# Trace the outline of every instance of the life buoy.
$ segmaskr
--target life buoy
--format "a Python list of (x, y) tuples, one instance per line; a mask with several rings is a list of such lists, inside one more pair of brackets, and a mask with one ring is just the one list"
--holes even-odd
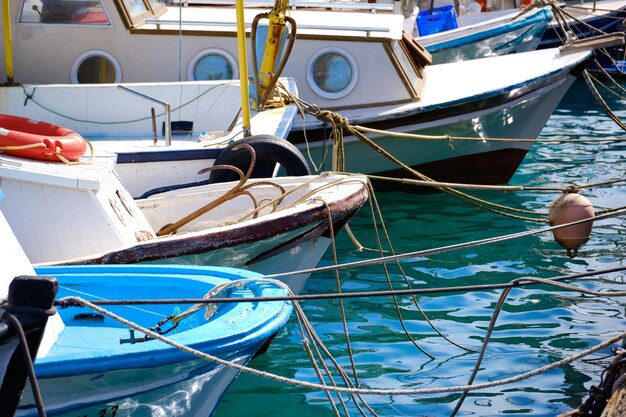
[[(288, 176), (301, 176), (311, 174), (308, 165), (303, 155), (295, 146), (287, 141), (271, 135), (257, 135), (234, 142), (222, 151), (216, 159), (214, 165), (230, 165), (241, 169), (245, 174), (249, 168), (251, 160), (250, 152), (245, 149), (231, 150), (239, 144), (249, 144), (255, 151), (256, 159), (251, 178), (269, 178), (273, 175), (276, 163), (280, 164), (285, 170)], [(210, 172), (209, 183), (215, 183), (239, 180), (239, 176), (231, 170), (221, 169)]]
[(10, 115), (0, 115), (0, 152), (9, 155), (32, 159), (48, 161), (68, 161), (73, 162), (78, 161), (87, 149), (86, 140), (80, 135), (66, 128), (53, 124)]

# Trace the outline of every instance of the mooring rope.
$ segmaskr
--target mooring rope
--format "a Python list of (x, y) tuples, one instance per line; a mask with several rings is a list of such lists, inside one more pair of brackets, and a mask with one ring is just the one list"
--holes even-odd
[[(502, 191), (506, 192), (517, 191), (556, 191), (561, 192), (567, 187), (563, 186), (557, 186), (553, 187), (543, 186), (513, 185), (488, 185), (476, 184), (454, 183), (434, 181), (427, 181), (404, 178), (387, 177), (367, 174), (368, 178), (380, 181), (399, 182), (405, 184), (409, 184), (419, 186), (434, 187), (436, 188), (443, 187), (465, 189), (493, 191)], [(626, 178), (617, 178), (615, 179), (589, 184), (579, 185), (573, 185), (578, 189), (591, 188), (623, 182), (626, 182)]]
[(587, 70), (585, 69), (582, 74), (583, 78), (585, 81), (595, 99), (611, 119), (622, 129), (626, 131), (626, 126), (617, 116), (610, 108), (606, 102), (602, 97), (591, 79)]
[[(48, 112), (58, 116), (75, 122), (86, 123), (90, 123), (102, 125), (121, 124), (129, 124), (151, 119), (151, 115), (146, 117), (140, 118), (116, 121), (100, 121), (78, 118), (65, 114), (46, 106), (35, 99), (34, 97), (37, 87), (33, 87), (32, 93), (28, 94), (24, 85), (20, 85), (26, 98), (23, 105), (26, 106), (28, 101), (31, 101), (39, 107)], [(224, 91), (230, 84), (219, 84), (221, 85), (211, 86), (205, 91), (178, 106), (171, 109), (171, 112), (177, 111), (198, 100), (213, 90), (224, 85)], [(216, 100), (204, 113), (208, 112), (211, 107), (216, 104), (219, 100)], [(164, 116), (164, 111), (155, 115), (158, 117)]]
[(585, 143), (608, 142), (626, 142), (626, 138), (597, 138), (561, 139), (545, 139), (539, 138), (535, 139), (525, 138), (499, 138), (477, 137), (454, 136), (448, 135), (427, 135), (389, 131), (371, 128), (358, 125), (349, 125), (356, 130), (365, 133), (371, 133), (393, 137), (429, 141), (446, 141), (450, 142), (457, 141), (496, 142), (514, 142), (537, 143)]
[[(384, 256), (378, 226), (377, 217), (380, 221), (381, 227), (391, 254), (395, 256), (395, 251), (379, 205), (371, 183), (369, 183), (370, 191), (370, 207), (374, 229), (380, 256)], [(435, 332), (446, 341), (455, 346), (467, 351), (473, 351), (452, 340), (441, 332), (430, 319), (422, 309), (414, 294), (412, 298), (413, 303), (420, 314), (431, 328)], [(405, 323), (404, 318), (397, 299), (393, 296), (394, 305), (402, 327), (406, 335), (415, 347), (423, 353), (433, 359), (435, 358), (419, 346), (417, 342), (410, 333)], [(410, 290), (411, 284), (400, 262), (395, 261), (396, 266), (403, 278), (405, 284)], [(394, 291), (393, 285), (386, 264), (383, 264), (383, 269), (390, 291)]]
[[(556, 362), (517, 375), (513, 377), (505, 378), (479, 384), (432, 388), (412, 389), (380, 389), (344, 387), (332, 387), (322, 384), (316, 384), (285, 377), (258, 370), (222, 359), (218, 357), (185, 346), (106, 310), (91, 302), (75, 297), (69, 297), (72, 304), (88, 307), (125, 325), (176, 348), (200, 358), (250, 374), (297, 386), (316, 390), (329, 391), (340, 393), (388, 395), (411, 395), (462, 392), (472, 390), (477, 390), (505, 385), (523, 380), (550, 370), (567, 364), (605, 348), (625, 338), (626, 332), (621, 333), (589, 348)], [(626, 292), (603, 292), (602, 296), (611, 296), (615, 293), (622, 297)], [(583, 291), (577, 287), (576, 291)]]
[[(452, 293), (465, 293), (475, 291), (484, 291), (537, 285), (537, 282), (525, 282), (523, 278), (519, 278), (513, 283), (481, 284), (448, 287), (428, 288), (417, 288), (405, 289), (332, 293), (322, 294), (305, 294), (282, 296), (237, 298), (215, 298), (208, 300), (204, 298), (158, 299), (108, 300), (90, 300), (94, 305), (103, 306), (126, 305), (139, 305), (152, 304), (156, 305), (173, 304), (241, 303), (246, 302), (253, 303), (271, 301), (294, 301), (298, 302), (305, 301), (339, 299), (370, 298), (409, 295), (426, 295)], [(553, 282), (557, 282), (569, 280), (575, 280), (626, 271), (626, 265), (598, 270), (558, 276), (549, 279)], [(64, 297), (55, 301), (54, 305), (60, 308), (74, 307), (81, 306), (73, 301), (81, 297)]]
[(18, 336), (20, 343), (20, 348), (22, 352), (23, 361), (27, 372), (31, 387), (32, 393), (36, 406), (39, 417), (46, 417), (45, 407), (42, 395), (34, 369), (33, 359), (31, 357), (28, 347), (28, 341), (20, 322), (15, 316), (7, 311), (2, 311), (0, 317), (7, 318), (12, 324)]
[[(347, 119), (339, 114), (326, 110), (322, 110), (305, 102), (300, 100), (302, 107), (314, 116), (332, 126), (332, 137), (334, 137), (334, 148), (333, 169), (339, 171), (345, 171), (344, 167), (343, 128), (373, 150), (418, 178), (425, 181), (433, 181), (433, 179), (427, 176), (407, 165), (389, 153), (351, 125)], [(475, 197), (452, 188), (440, 187), (439, 190), (448, 194), (462, 201), (481, 209), (486, 210), (504, 216), (521, 220), (545, 223), (548, 221), (545, 217), (548, 214), (506, 206)], [(511, 213), (518, 213), (544, 217), (544, 218), (536, 218), (513, 214)]]
[[(512, 287), (504, 290), (501, 294), (492, 315), (488, 329), (483, 341), (482, 347), (467, 385), (471, 386), (479, 370), (499, 314), (512, 288)], [(548, 285), (552, 285), (556, 287), (591, 295), (600, 296), (622, 297), (626, 296), (626, 291), (619, 291), (601, 292), (587, 289), (583, 287), (573, 285), (559, 282), (554, 282), (548, 279), (534, 278), (529, 277), (512, 281), (529, 281)], [(450, 416), (454, 417), (461, 407), (470, 390), (464, 390), (461, 397), (458, 401)]]
[(573, 222), (531, 230), (477, 240), (417, 251), (371, 259), (344, 263), (336, 266), (327, 266), (286, 273), (266, 275), (269, 277), (276, 277), (296, 274), (326, 272), (338, 268), (353, 268), (371, 265), (393, 261), (440, 254), (456, 250), (469, 248), (488, 244), (497, 243), (543, 233), (574, 225), (597, 221), (626, 214), (626, 207), (599, 214), (592, 218), (583, 219)]

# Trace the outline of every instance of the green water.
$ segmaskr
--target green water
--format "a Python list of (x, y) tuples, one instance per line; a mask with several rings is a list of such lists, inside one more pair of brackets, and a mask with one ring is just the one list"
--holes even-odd
[[(475, 384), (513, 376), (570, 356), (626, 330), (624, 299), (596, 297), (547, 287), (513, 289), (501, 313)], [(427, 325), (407, 296), (398, 299), (407, 328), (422, 347), (436, 358), (431, 360), (406, 339), (391, 298), (347, 299), (345, 306), (355, 360), (361, 387), (411, 389), (465, 385), (478, 355), (457, 348), (440, 337)], [(547, 234), (406, 261), (402, 264), (413, 288), (441, 287), (506, 282), (523, 276), (548, 277), (625, 265), (626, 218), (620, 217), (596, 223), (591, 238), (574, 260), (567, 257), (564, 250)], [(394, 192), (377, 195), (396, 253), (415, 251), (538, 228), (539, 224), (509, 219), (474, 208), (445, 195), (423, 195)], [(587, 397), (590, 386), (597, 383), (608, 360), (586, 359), (513, 384), (470, 393), (458, 415), (490, 416), (503, 415), (555, 416), (577, 406)], [(562, 186), (570, 182), (585, 184), (626, 177), (626, 144), (569, 144), (535, 144), (511, 183), (540, 186)], [(244, 374), (233, 383), (215, 414), (219, 417), (252, 416), (334, 416), (324, 394)], [(479, 350), (500, 290), (421, 296), (418, 301), (435, 326), (454, 341)], [(541, 134), (541, 138), (622, 137), (626, 136), (596, 105), (582, 81), (572, 88)], [(252, 361), (251, 366), (271, 373), (311, 382), (318, 382), (302, 346), (298, 323), (293, 317), (265, 354)], [(460, 394), (367, 396), (363, 397), (380, 416), (446, 416), (453, 408)], [(350, 370), (338, 301), (308, 301), (302, 303), (305, 313), (326, 345), (345, 368)], [(559, 194), (554, 192), (482, 192), (473, 194), (497, 203), (543, 212)], [(341, 272), (342, 291), (369, 291), (389, 289), (380, 265)], [(582, 191), (597, 210), (626, 205), (626, 182)], [(586, 288), (598, 290), (626, 290), (626, 273), (615, 273), (575, 282)], [(367, 247), (376, 247), (369, 210), (364, 209), (349, 223), (358, 239)], [(336, 293), (335, 277), (331, 272), (311, 276), (304, 293)], [(356, 252), (344, 232), (337, 240), (340, 263), (376, 257), (372, 252)], [(389, 266), (394, 289), (406, 288), (397, 268)], [(617, 97), (608, 102), (615, 108), (626, 107)], [(354, 404), (348, 400), (349, 415), (359, 415)], [(607, 349), (591, 356), (596, 359), (612, 352)], [(329, 251), (322, 264), (332, 264), (332, 257)], [(626, 120), (626, 112), (617, 112)]]

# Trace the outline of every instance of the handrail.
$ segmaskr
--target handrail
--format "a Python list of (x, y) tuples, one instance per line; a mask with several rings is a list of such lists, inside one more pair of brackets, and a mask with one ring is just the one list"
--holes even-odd
[(166, 146), (171, 146), (172, 142), (171, 123), (171, 108), (170, 104), (166, 102), (143, 93), (128, 87), (122, 84), (118, 84), (116, 88), (127, 91), (146, 99), (157, 103), (163, 105), (164, 109), (164, 131)]
[[(375, 14), (378, 11), (389, 12), (393, 12), (394, 8), (394, 4), (367, 3), (335, 1), (290, 1), (289, 7), (292, 9), (303, 8), (327, 8), (338, 9), (361, 10), (368, 10)], [(234, 0), (169, 0), (168, 3), (173, 4), (183, 3), (184, 4), (189, 4), (225, 6), (234, 4)], [(258, 8), (265, 7), (272, 8), (274, 0), (246, 0), (245, 6)]]
[[(236, 23), (235, 21), (226, 21), (184, 20), (147, 19), (144, 23), (157, 25), (158, 28), (160, 25), (207, 26), (230, 26), (235, 27)], [(387, 33), (391, 31), (388, 27), (356, 26), (339, 26), (317, 25), (298, 24), (299, 29), (333, 30), (344, 31), (353, 31), (374, 32)], [(246, 23), (245, 26), (250, 27), (252, 23)]]

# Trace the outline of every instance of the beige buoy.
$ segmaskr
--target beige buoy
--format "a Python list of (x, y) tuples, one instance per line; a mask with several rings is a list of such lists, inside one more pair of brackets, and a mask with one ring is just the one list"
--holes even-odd
[[(550, 225), (555, 226), (578, 221), (594, 217), (594, 210), (590, 201), (582, 195), (578, 194), (578, 190), (574, 187), (570, 187), (550, 205), (548, 216)], [(592, 221), (590, 221), (566, 227), (552, 230), (555, 240), (566, 249), (568, 256), (572, 258), (576, 256), (579, 248), (588, 241), (592, 228)]]

